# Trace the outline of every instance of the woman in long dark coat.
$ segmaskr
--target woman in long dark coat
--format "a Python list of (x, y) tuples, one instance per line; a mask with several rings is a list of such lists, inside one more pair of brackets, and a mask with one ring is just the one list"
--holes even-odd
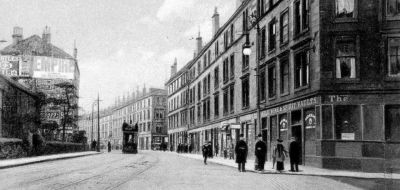
[(239, 172), (245, 172), (245, 165), (247, 158), (248, 148), (247, 144), (244, 140), (243, 134), (240, 135), (240, 139), (241, 140), (237, 141), (235, 148), (236, 158), (236, 163), (238, 163), (238, 168)]

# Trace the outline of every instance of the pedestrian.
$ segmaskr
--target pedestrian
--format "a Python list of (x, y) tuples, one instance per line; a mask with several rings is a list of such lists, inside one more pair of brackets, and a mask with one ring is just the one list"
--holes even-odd
[(232, 144), (231, 144), (228, 150), (229, 154), (229, 159), (234, 159), (234, 153), (233, 149), (234, 145)]
[(300, 160), (301, 153), (301, 149), (300, 145), (295, 137), (291, 137), (291, 142), (289, 146), (289, 153), (291, 169), (289, 170), (292, 172), (297, 172), (299, 171), (298, 167)]
[(212, 141), (209, 141), (208, 146), (208, 154), (209, 158), (213, 158), (213, 152)]
[(256, 142), (255, 149), (255, 154), (257, 161), (257, 165), (256, 170), (261, 171), (265, 170), (264, 169), (264, 165), (266, 160), (267, 147), (266, 143), (262, 140), (262, 136), (260, 133), (258, 136), (258, 141)]
[(284, 171), (284, 163), (287, 152), (282, 144), (283, 141), (280, 139), (278, 139), (277, 142), (278, 142), (273, 152), (273, 157), (275, 157), (276, 165), (276, 170), (280, 172), (282, 172), (283, 169)]
[(202, 147), (202, 151), (204, 160), (204, 164), (207, 165), (207, 159), (209, 156), (209, 152), (210, 148), (209, 147), (210, 145), (206, 142)]
[(97, 144), (96, 140), (93, 140), (92, 144), (92, 148), (94, 152), (96, 149)]
[(242, 134), (240, 135), (240, 139), (236, 144), (235, 150), (236, 156), (236, 163), (238, 163), (238, 168), (239, 172), (245, 172), (245, 165), (247, 158), (248, 148), (247, 144), (244, 139), (244, 135)]
[(111, 148), (112, 149), (110, 141), (108, 141), (108, 152), (111, 152)]
[(223, 151), (224, 157), (224, 159), (227, 159), (228, 153), (228, 151), (226, 147), (225, 147)]

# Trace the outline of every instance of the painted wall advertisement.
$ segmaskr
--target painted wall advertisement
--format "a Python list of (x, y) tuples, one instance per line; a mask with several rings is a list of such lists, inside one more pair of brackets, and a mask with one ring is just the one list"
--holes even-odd
[(64, 59), (49, 57), (39, 56), (35, 56), (33, 59), (33, 77), (35, 78), (48, 79), (74, 79), (75, 67), (74, 61), (70, 59)]
[(21, 60), (22, 59), (18, 56), (14, 56), (4, 55), (5, 56), (0, 56), (0, 73), (6, 76), (18, 76), (19, 74), (19, 68)]

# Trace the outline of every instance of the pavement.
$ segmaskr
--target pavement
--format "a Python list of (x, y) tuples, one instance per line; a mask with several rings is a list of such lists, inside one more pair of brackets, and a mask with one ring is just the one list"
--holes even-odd
[(0, 160), (0, 169), (8, 168), (26, 165), (44, 162), (65, 159), (74, 158), (93, 155), (100, 154), (101, 154), (101, 152), (89, 151), (85, 151), (87, 152), (70, 153), (58, 154), (41, 156), (31, 157), (20, 158), (16, 159), (12, 159)]
[[(254, 166), (255, 160), (248, 159), (246, 165), (246, 170), (249, 171), (264, 174), (272, 174), (295, 175), (315, 176), (334, 177), (346, 177), (366, 179), (391, 179), (400, 180), (400, 174), (392, 173), (370, 173), (353, 171), (341, 170), (335, 170), (319, 168), (316, 167), (299, 165), (299, 172), (292, 172), (288, 171), (290, 168), (290, 164), (285, 162), (285, 171), (279, 172), (272, 168), (272, 162), (268, 161), (265, 164), (265, 170), (262, 172), (254, 170)], [(221, 157), (214, 157), (212, 158), (208, 158), (207, 161), (208, 162), (228, 166), (237, 168), (237, 163), (235, 163), (235, 160), (225, 159)], [(198, 154), (188, 154), (180, 153), (180, 154), (173, 152), (168, 152), (172, 154), (176, 154), (180, 156), (199, 160), (203, 160), (202, 155)]]
[[(344, 182), (340, 180), (326, 177), (314, 176), (290, 175), (262, 175), (252, 172), (239, 172), (234, 168), (212, 163), (204, 165), (202, 161), (181, 156), (177, 154), (160, 152), (161, 151), (141, 151), (137, 154), (122, 154), (121, 151), (113, 151), (110, 153), (106, 153), (70, 159), (66, 159), (49, 162), (45, 162), (10, 168), (0, 170), (0, 190), (15, 190), (27, 189), (32, 190), (93, 189), (100, 190), (113, 189), (170, 190), (204, 190), (208, 189), (225, 190), (241, 190), (245, 189), (258, 190), (294, 190), (306, 190), (313, 189), (336, 190), (381, 189), (385, 183), (378, 183), (373, 180), (357, 179), (353, 179)], [(388, 189), (399, 189), (400, 183), (394, 182), (394, 185), (390, 185)]]

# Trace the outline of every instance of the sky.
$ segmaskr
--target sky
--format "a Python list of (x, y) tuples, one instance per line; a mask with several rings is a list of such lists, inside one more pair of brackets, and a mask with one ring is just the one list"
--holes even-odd
[(179, 69), (192, 59), (195, 47), (195, 39), (200, 31), (204, 44), (211, 40), (212, 30), (212, 16), (216, 6), (220, 15), (220, 25), (226, 22), (236, 9), (235, 0), (148, 0), (142, 1), (133, 0), (0, 0), (0, 40), (6, 39), (6, 43), (0, 44), (1, 49), (12, 42), (12, 30), (15, 25), (23, 28), (23, 38), (36, 34), (41, 36), (46, 25), (51, 28), (51, 42), (72, 55), (74, 40), (78, 49), (78, 62), (80, 70), (80, 106), (83, 111), (91, 111), (91, 105), (99, 92), (102, 108), (112, 105), (117, 97), (135, 91), (138, 85), (141, 91), (144, 85), (148, 87), (163, 88), (170, 75), (170, 67), (177, 56)]

